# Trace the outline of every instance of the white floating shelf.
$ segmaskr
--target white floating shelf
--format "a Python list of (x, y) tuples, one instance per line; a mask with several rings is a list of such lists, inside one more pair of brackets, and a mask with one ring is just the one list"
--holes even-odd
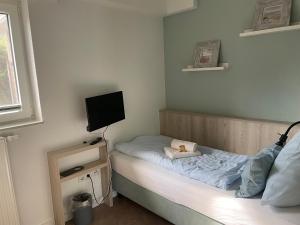
[(283, 27), (281, 27), (268, 29), (255, 31), (251, 29), (247, 30), (246, 30), (242, 33), (240, 33), (240, 37), (247, 37), (261, 35), (273, 33), (280, 32), (292, 31), (296, 30), (300, 30), (300, 24), (299, 22), (292, 25)]
[(213, 67), (199, 68), (186, 68), (182, 69), (182, 72), (191, 72), (206, 71), (220, 71), (225, 70), (229, 68), (229, 63), (221, 63), (223, 64), (219, 64), (221, 65), (217, 67)]

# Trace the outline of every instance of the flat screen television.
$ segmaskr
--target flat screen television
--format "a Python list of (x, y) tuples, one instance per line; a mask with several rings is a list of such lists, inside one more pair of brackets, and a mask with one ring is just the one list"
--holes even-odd
[(87, 131), (91, 132), (104, 127), (125, 119), (125, 113), (124, 108), (123, 95), (122, 91), (117, 92), (93, 97), (84, 99), (86, 103), (86, 109), (88, 122)]

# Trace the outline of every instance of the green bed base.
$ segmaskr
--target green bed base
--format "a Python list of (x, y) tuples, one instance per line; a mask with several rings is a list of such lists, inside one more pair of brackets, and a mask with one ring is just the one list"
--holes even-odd
[(113, 172), (112, 181), (113, 189), (122, 195), (160, 216), (170, 222), (176, 225), (220, 225), (222, 224), (210, 218), (195, 211), (184, 206), (180, 205), (168, 200), (165, 198), (136, 184), (127, 179), (114, 171)]

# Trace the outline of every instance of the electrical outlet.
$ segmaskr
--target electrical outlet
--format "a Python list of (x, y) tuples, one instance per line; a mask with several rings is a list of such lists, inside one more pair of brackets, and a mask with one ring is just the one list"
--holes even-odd
[(90, 174), (92, 177), (95, 176), (99, 175), (100, 173), (99, 169), (97, 169), (90, 173)]
[(83, 176), (78, 177), (78, 183), (85, 182), (86, 178), (87, 179), (86, 175), (81, 175)]
[(93, 171), (85, 174), (79, 177), (78, 176), (78, 181), (79, 183), (84, 182), (89, 179), (87, 176), (88, 174), (92, 177), (98, 176), (100, 174), (100, 170), (98, 169), (97, 169)]

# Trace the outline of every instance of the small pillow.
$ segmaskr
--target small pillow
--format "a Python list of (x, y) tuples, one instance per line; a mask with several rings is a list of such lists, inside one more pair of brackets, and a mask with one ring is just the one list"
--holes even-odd
[(236, 197), (245, 198), (249, 198), (255, 196), (264, 190), (266, 185), (267, 178), (274, 162), (282, 147), (275, 145), (264, 149), (259, 152), (256, 156), (249, 160), (244, 169), (241, 175), (242, 182), (239, 189), (235, 192)]
[(265, 191), (262, 197), (262, 204), (264, 205), (268, 204), (277, 207), (288, 207), (300, 205), (300, 196), (299, 192), (300, 188), (300, 132), (295, 135), (291, 141), (283, 148), (278, 157), (275, 161), (270, 173), (269, 179), (268, 179)]

